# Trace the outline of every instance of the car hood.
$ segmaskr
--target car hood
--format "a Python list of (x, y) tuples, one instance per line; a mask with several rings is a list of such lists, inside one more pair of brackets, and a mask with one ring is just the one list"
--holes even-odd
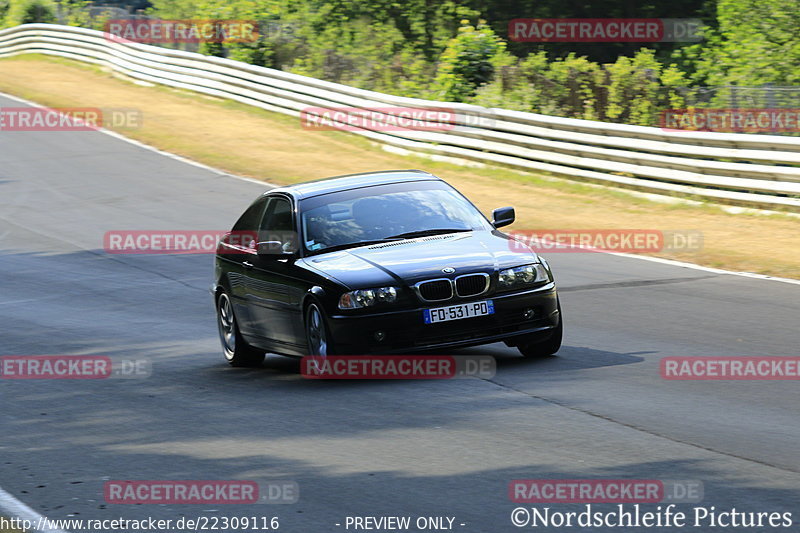
[[(412, 284), (425, 279), (456, 276), (467, 273), (478, 272), (490, 273), (500, 269), (539, 261), (534, 252), (521, 252), (509, 245), (510, 237), (498, 231), (479, 231), (434, 236), (373, 245), (313, 256), (303, 260), (307, 266), (337, 280), (352, 289), (392, 285)], [(443, 273), (442, 269), (449, 267), (455, 269), (454, 273)]]

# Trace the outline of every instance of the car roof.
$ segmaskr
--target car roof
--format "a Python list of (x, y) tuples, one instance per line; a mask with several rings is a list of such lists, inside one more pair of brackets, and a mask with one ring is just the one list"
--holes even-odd
[(396, 183), (418, 181), (441, 181), (441, 179), (427, 172), (419, 170), (390, 170), (384, 171), (353, 174), (332, 177), (284, 186), (269, 190), (263, 194), (284, 193), (289, 194), (298, 199), (302, 199), (329, 193), (369, 186)]

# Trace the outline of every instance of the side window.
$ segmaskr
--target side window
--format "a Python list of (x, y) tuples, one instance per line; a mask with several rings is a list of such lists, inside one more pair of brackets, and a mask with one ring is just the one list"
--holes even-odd
[(256, 231), (262, 218), (267, 201), (267, 198), (260, 198), (250, 206), (241, 216), (234, 225), (232, 231)]
[(286, 199), (278, 197), (272, 197), (270, 200), (260, 226), (259, 238), (259, 242), (268, 241), (281, 241), (284, 251), (296, 251), (298, 248), (298, 238), (295, 229), (292, 206), (290, 202)]
[(256, 245), (258, 228), (267, 204), (267, 198), (263, 197), (257, 200), (243, 213), (234, 225), (229, 236), (227, 237), (226, 242), (234, 246), (239, 246), (254, 249)]

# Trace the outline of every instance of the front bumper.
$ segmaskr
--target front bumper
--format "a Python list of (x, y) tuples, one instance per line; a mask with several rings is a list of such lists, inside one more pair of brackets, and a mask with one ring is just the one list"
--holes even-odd
[[(333, 315), (327, 320), (337, 353), (345, 355), (368, 354), (414, 354), (426, 351), (471, 346), (503, 341), (511, 345), (523, 341), (527, 342), (539, 336), (545, 338), (559, 323), (561, 319), (558, 309), (557, 291), (554, 282), (541, 287), (524, 291), (465, 299), (454, 302), (424, 305), (414, 309), (363, 315)], [(480, 301), (490, 299), (494, 302), (495, 314), (425, 325), (423, 318), (423, 309)], [(523, 312), (533, 309), (533, 317), (526, 319)], [(383, 340), (378, 340), (378, 332), (383, 332)]]

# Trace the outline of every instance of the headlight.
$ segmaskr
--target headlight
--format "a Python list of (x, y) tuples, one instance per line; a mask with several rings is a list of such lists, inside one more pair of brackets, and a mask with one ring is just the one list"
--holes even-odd
[(383, 288), (357, 290), (344, 293), (340, 298), (338, 305), (339, 309), (357, 309), (372, 306), (379, 303), (391, 303), (396, 301), (397, 297), (397, 291), (395, 287), (381, 287)]
[(528, 265), (503, 270), (499, 272), (499, 284), (500, 288), (509, 288), (539, 283), (549, 281), (549, 276), (544, 265), (540, 263)]

